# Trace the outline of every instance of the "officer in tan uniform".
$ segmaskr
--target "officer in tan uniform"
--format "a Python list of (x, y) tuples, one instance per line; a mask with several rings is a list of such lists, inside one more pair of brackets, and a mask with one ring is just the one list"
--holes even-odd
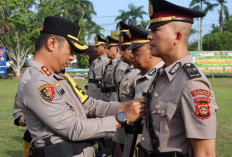
[(151, 0), (149, 8), (150, 19), (150, 25), (151, 33), (147, 36), (150, 41), (152, 54), (162, 58), (165, 64), (160, 70), (158, 79), (149, 92), (147, 112), (147, 123), (143, 126), (142, 140), (140, 148), (140, 156), (179, 156), (198, 157), (215, 156), (216, 120), (216, 116), (217, 106), (212, 88), (207, 78), (194, 64), (191, 56), (187, 50), (188, 40), (191, 29), (191, 25), (193, 22), (193, 18), (199, 17), (203, 17), (205, 13), (191, 9), (178, 6), (164, 0)]
[(97, 34), (96, 39), (95, 48), (99, 57), (93, 61), (92, 65), (90, 66), (89, 73), (89, 79), (87, 91), (87, 94), (92, 97), (96, 99), (100, 99), (101, 97), (101, 85), (104, 72), (106, 64), (109, 60), (109, 59), (106, 54), (107, 50), (107, 41), (102, 38), (98, 35)]
[(103, 75), (102, 86), (101, 90), (102, 94), (102, 97), (101, 97), (103, 101), (111, 101), (111, 93), (117, 91), (117, 84), (115, 78), (115, 72), (118, 64), (121, 58), (121, 54), (119, 45), (119, 41), (109, 36), (107, 36), (108, 42), (107, 49), (108, 47), (107, 56), (110, 60), (111, 59), (107, 64)]
[[(148, 91), (157, 74), (157, 72), (158, 68), (162, 67), (164, 63), (163, 62), (160, 58), (152, 55), (150, 49), (149, 40), (147, 40), (147, 37), (149, 33), (149, 31), (140, 28), (130, 24), (129, 28), (131, 35), (131, 44), (129, 48), (129, 49), (133, 51), (131, 55), (134, 67), (140, 69), (141, 71), (136, 77), (134, 81), (134, 85), (133, 99), (137, 99), (142, 101), (143, 102), (144, 101), (143, 97)], [(127, 136), (124, 139), (125, 144), (124, 146), (123, 157), (127, 157), (133, 154), (133, 149), (130, 147), (134, 147), (136, 143), (140, 142), (141, 138), (141, 129), (142, 126), (139, 127), (134, 125), (130, 125), (126, 127)], [(140, 128), (139, 130), (134, 129), (136, 128), (134, 127)], [(139, 136), (135, 134), (135, 130), (138, 135), (139, 133)], [(135, 151), (134, 156), (136, 156), (137, 155)], [(138, 136), (138, 138), (135, 137)], [(134, 146), (131, 145), (133, 144)]]
[[(130, 65), (125, 71), (125, 73), (119, 83), (118, 88), (117, 94), (118, 98), (117, 98), (119, 102), (130, 101), (128, 100), (133, 100), (132, 93), (132, 92), (134, 89), (133, 84), (134, 86), (134, 80), (136, 77), (136, 76), (140, 71), (139, 69), (135, 69), (133, 65), (132, 64), (131, 50), (129, 50), (129, 46), (131, 45), (131, 40), (129, 36), (129, 26), (122, 22), (119, 23), (120, 31), (119, 37), (120, 41), (120, 46), (122, 54), (122, 55), (121, 59), (129, 65)], [(118, 157), (121, 156), (122, 156), (123, 146), (126, 134), (124, 128), (118, 128), (113, 138), (113, 141), (116, 142), (114, 145), (115, 146), (113, 151), (114, 153), (113, 155)]]
[(34, 60), (28, 61), (28, 66), (19, 83), (18, 90), (18, 100), (19, 106), (22, 110), (26, 120), (28, 129), (32, 137), (33, 148), (32, 149), (32, 156), (41, 157), (47, 156), (52, 157), (77, 156), (85, 156), (87, 157), (94, 156), (94, 151), (91, 140), (97, 138), (106, 137), (110, 134), (114, 133), (118, 127), (123, 126), (140, 118), (145, 113), (145, 108), (143, 104), (136, 101), (127, 102), (120, 104), (116, 102), (105, 102), (88, 97), (78, 86), (76, 82), (65, 72), (65, 67), (67, 67), (74, 58), (74, 51), (80, 53), (86, 50), (88, 46), (82, 45), (79, 41), (79, 37), (80, 29), (79, 25), (57, 16), (50, 16), (45, 18), (44, 24), (41, 28), (41, 34), (36, 42)]

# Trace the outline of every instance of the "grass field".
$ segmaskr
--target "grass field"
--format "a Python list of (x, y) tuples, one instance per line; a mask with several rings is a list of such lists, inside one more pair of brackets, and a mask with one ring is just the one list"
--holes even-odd
[[(15, 94), (16, 94), (18, 82), (17, 80), (0, 80), (0, 157), (23, 157), (22, 144), (22, 138), (25, 128), (19, 127), (14, 126), (12, 112)], [(218, 157), (231, 157), (232, 155), (232, 96), (229, 94), (232, 94), (232, 78), (217, 78), (213, 80), (209, 79), (212, 85), (216, 96), (217, 103), (219, 107), (217, 114), (218, 127), (217, 128), (217, 142), (216, 140), (217, 147), (216, 149)], [(77, 80), (78, 84), (83, 89), (84, 85), (88, 82), (85, 80)]]

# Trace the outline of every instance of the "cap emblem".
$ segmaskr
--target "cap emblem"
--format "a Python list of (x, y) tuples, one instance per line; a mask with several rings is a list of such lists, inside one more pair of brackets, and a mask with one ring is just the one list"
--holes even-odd
[(153, 4), (152, 6), (151, 1), (149, 1), (149, 16), (151, 17), (153, 14)]

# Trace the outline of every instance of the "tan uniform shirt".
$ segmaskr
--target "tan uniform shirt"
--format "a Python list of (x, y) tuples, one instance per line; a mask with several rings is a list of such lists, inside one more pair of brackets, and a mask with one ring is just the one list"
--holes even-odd
[(131, 100), (134, 98), (133, 95), (133, 91), (135, 87), (134, 84), (134, 82), (137, 76), (140, 72), (140, 70), (139, 69), (135, 69), (133, 65), (129, 66), (131, 67), (128, 67), (120, 82), (118, 92), (118, 98), (119, 102), (123, 102)]
[[(153, 126), (157, 135), (158, 135), (160, 142), (160, 146), (161, 152), (172, 151), (180, 151), (184, 153), (188, 153), (190, 157), (193, 157), (193, 149), (189, 138), (202, 139), (216, 139), (216, 114), (217, 106), (211, 86), (208, 80), (202, 72), (198, 70), (192, 62), (192, 57), (188, 55), (173, 63), (169, 67), (164, 67), (160, 70), (160, 74), (155, 89), (153, 86), (152, 99), (150, 105), (153, 121)], [(146, 126), (144, 124), (141, 144), (145, 149), (152, 150), (149, 133)]]
[[(135, 86), (134, 93), (134, 99), (137, 99), (142, 100), (142, 97), (143, 93), (147, 93), (151, 86), (153, 81), (157, 74), (157, 69), (158, 69), (164, 65), (164, 62), (162, 61), (160, 62), (148, 72), (145, 74), (142, 73), (144, 72), (140, 72), (136, 77), (134, 81), (134, 85), (132, 86)], [(123, 157), (128, 157), (130, 152), (132, 141), (134, 136), (131, 134), (127, 134), (124, 138), (124, 146)], [(139, 134), (137, 138), (136, 144), (137, 142), (138, 144), (141, 140), (141, 134)], [(142, 123), (144, 123), (143, 121)]]
[[(118, 100), (121, 102), (130, 101), (128, 100), (133, 100), (133, 93), (132, 93), (134, 89), (134, 82), (136, 77), (140, 71), (139, 69), (135, 69), (133, 65), (131, 65), (125, 72), (119, 86), (119, 89), (117, 94), (118, 96)], [(126, 136), (124, 128), (118, 128), (113, 138), (113, 141), (118, 142), (116, 143), (124, 144), (125, 136)]]
[[(69, 140), (70, 141), (76, 141), (99, 138), (105, 137), (109, 134), (112, 135), (116, 130), (115, 116), (109, 116), (117, 114), (119, 103), (107, 103), (90, 98), (92, 97), (87, 98), (85, 94), (76, 92), (75, 89), (65, 75), (61, 73), (57, 74), (53, 73), (50, 69), (38, 62), (31, 60), (28, 65), (28, 66), (19, 83), (18, 90), (18, 99), (19, 105), (23, 112), (27, 123), (27, 127), (31, 134), (35, 147), (41, 147), (45, 145), (45, 138), (50, 136), (51, 143), (58, 143)], [(83, 153), (77, 156), (94, 156), (94, 150), (92, 146), (84, 149)], [(96, 117), (96, 116), (105, 118), (86, 118), (89, 117)]]
[[(117, 65), (120, 59), (120, 57), (119, 56), (118, 58), (111, 60), (108, 62), (107, 63), (104, 73), (102, 81), (102, 88), (107, 88), (116, 87), (114, 80), (114, 72)], [(103, 93), (102, 91), (101, 96), (101, 100), (109, 102), (110, 100), (111, 92), (105, 92)]]
[[(126, 70), (129, 66), (128, 64), (121, 60), (120, 60), (117, 65), (114, 72), (114, 79), (113, 77), (114, 81), (115, 86), (116, 84), (117, 90), (119, 85), (119, 84)], [(118, 96), (117, 91), (115, 92), (111, 92), (110, 101), (119, 101), (118, 98)]]
[[(106, 64), (109, 60), (109, 59), (106, 54), (104, 55), (103, 55), (94, 60), (89, 69), (89, 71), (88, 75), (89, 79), (102, 81), (103, 75), (105, 70)], [(95, 98), (96, 99), (100, 99), (101, 97), (101, 90), (100, 86), (98, 87), (96, 83), (93, 83), (89, 82), (88, 85), (87, 94), (91, 97)]]
[(17, 99), (16, 97), (14, 104), (13, 110), (14, 122), (15, 125), (19, 125), (19, 119), (23, 114), (23, 113), (21, 109), (18, 104)]

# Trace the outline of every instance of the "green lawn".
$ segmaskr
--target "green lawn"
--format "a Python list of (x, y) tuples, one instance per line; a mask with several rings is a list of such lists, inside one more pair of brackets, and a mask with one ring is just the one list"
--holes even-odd
[[(21, 127), (17, 127), (13, 125), (13, 119), (12, 112), (15, 94), (16, 94), (18, 82), (17, 80), (0, 80), (0, 157), (19, 157), (23, 156), (22, 149), (22, 138), (25, 128)], [(217, 132), (217, 157), (230, 157), (232, 153), (232, 96), (229, 95), (232, 93), (232, 78), (217, 78), (213, 80), (210, 78), (216, 97), (217, 103), (219, 107), (217, 114), (218, 125)], [(77, 80), (79, 86), (83, 89), (84, 85), (88, 82), (85, 80)]]

